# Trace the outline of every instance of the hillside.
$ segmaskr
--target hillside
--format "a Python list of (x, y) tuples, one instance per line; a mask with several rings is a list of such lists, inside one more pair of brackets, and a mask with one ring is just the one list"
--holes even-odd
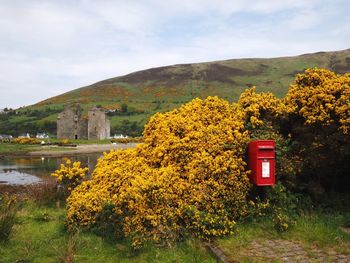
[[(44, 130), (46, 124), (52, 131), (57, 113), (62, 109), (64, 104), (79, 102), (84, 109), (97, 105), (110, 109), (120, 109), (111, 118), (113, 131), (130, 133), (133, 129), (139, 132), (144, 124), (151, 115), (158, 111), (166, 111), (174, 108), (196, 97), (204, 98), (210, 95), (216, 95), (232, 102), (238, 99), (241, 92), (248, 87), (256, 86), (258, 91), (270, 91), (279, 97), (283, 97), (296, 74), (303, 71), (307, 68), (313, 67), (326, 68), (342, 74), (350, 71), (350, 49), (342, 51), (330, 52), (320, 52), (292, 57), (247, 59), (239, 59), (191, 64), (183, 64), (149, 69), (114, 78), (109, 79), (53, 97), (26, 108), (20, 110), (21, 116), (9, 121), (23, 127), (30, 122), (34, 122)], [(31, 116), (35, 110), (48, 113), (38, 118)], [(128, 131), (122, 129), (128, 126)]]

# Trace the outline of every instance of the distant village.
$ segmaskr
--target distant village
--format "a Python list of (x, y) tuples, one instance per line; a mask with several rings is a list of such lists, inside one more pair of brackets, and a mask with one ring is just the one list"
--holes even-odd
[[(94, 107), (85, 114), (84, 113), (79, 104), (73, 106), (66, 106), (64, 110), (58, 114), (57, 119), (57, 133), (56, 135), (57, 139), (78, 139), (97, 140), (101, 140), (110, 138), (127, 138), (128, 136), (121, 134), (117, 135), (116, 133), (113, 137), (110, 136), (110, 121), (106, 115), (106, 111), (102, 108)], [(17, 138), (27, 138), (48, 139), (50, 138), (49, 134), (45, 132), (42, 132), (35, 135), (27, 133), (20, 134)], [(10, 141), (15, 137), (10, 134), (0, 134), (0, 140), (6, 140)], [(0, 114), (5, 114), (8, 112), (14, 110), (5, 108), (6, 109), (0, 109)]]

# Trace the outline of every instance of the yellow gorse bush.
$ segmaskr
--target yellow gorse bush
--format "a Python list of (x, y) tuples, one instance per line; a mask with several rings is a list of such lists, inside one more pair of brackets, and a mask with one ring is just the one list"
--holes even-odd
[(11, 142), (18, 144), (40, 144), (41, 142), (41, 141), (35, 138), (30, 138), (24, 137), (22, 138), (16, 138)]
[[(275, 139), (278, 146), (278, 158), (287, 165), (276, 165), (278, 175), (295, 177), (301, 170), (303, 159), (290, 150), (295, 134), (287, 134), (296, 121), (302, 119), (306, 130), (314, 124), (333, 125), (345, 135), (349, 131), (350, 117), (350, 105), (349, 74), (340, 76), (326, 70), (318, 69), (311, 69), (297, 76), (285, 99), (278, 99), (270, 93), (256, 93), (254, 88), (245, 91), (237, 103), (231, 105), (226, 101), (212, 96), (204, 100), (196, 99), (171, 112), (155, 114), (144, 128), (143, 142), (134, 149), (112, 151), (99, 160), (90, 181), (85, 181), (73, 190), (67, 201), (67, 223), (85, 226), (95, 226), (107, 207), (112, 207), (111, 223), (120, 231), (119, 235), (131, 238), (133, 246), (137, 247), (150, 240), (160, 242), (175, 239), (189, 233), (201, 238), (209, 238), (233, 233), (235, 221), (248, 214), (247, 195), (250, 189), (245, 160), (246, 145), (252, 139)], [(285, 223), (284, 217), (280, 217), (276, 222)], [(289, 127), (283, 127), (282, 123), (287, 123)], [(304, 145), (302, 141), (296, 145)], [(289, 226), (281, 225), (283, 229)]]
[(62, 139), (59, 141), (59, 145), (66, 145), (71, 144), (71, 141), (70, 140), (65, 138), (66, 139)]
[(244, 162), (245, 146), (249, 139), (248, 133), (244, 131), (244, 114), (227, 102), (216, 97), (210, 97), (205, 100), (196, 99), (180, 108), (167, 113), (154, 115), (146, 126), (144, 132), (144, 142), (135, 149), (112, 151), (99, 160), (91, 180), (83, 183), (73, 191), (68, 199), (67, 218), (69, 224), (90, 225), (94, 223), (106, 204), (113, 204), (115, 215), (122, 219), (120, 225), (123, 235), (131, 238), (134, 246), (139, 246), (149, 239), (158, 242), (176, 238), (188, 232), (202, 238), (232, 234), (236, 219), (246, 214), (247, 210), (246, 197), (250, 187)]
[(345, 191), (350, 187), (350, 182), (347, 178), (347, 170), (350, 154), (350, 139), (349, 135), (350, 121), (350, 74), (339, 75), (325, 69), (315, 69), (307, 69), (303, 74), (298, 74), (290, 87), (288, 92), (283, 101), (287, 108), (287, 119), (285, 128), (290, 132), (291, 136), (297, 143), (297, 154), (301, 157), (302, 171), (298, 174), (303, 181), (307, 183), (307, 188), (312, 195), (316, 196), (321, 194), (326, 191)]
[(281, 118), (285, 118), (287, 114), (287, 108), (283, 100), (275, 97), (272, 93), (268, 92), (257, 93), (255, 87), (247, 89), (242, 93), (238, 101), (237, 105), (245, 115), (245, 127), (249, 133), (252, 140), (258, 139), (261, 140), (274, 140), (277, 146), (278, 161), (276, 164), (276, 172), (278, 176), (278, 179), (285, 179), (285, 177), (295, 176), (300, 170), (300, 157), (297, 155), (291, 155), (288, 150), (288, 146), (290, 142), (290, 138), (286, 138), (279, 132), (279, 122)]
[(244, 112), (246, 121), (251, 124), (254, 129), (263, 125), (266, 125), (266, 121), (273, 119), (284, 114), (286, 110), (286, 108), (282, 101), (274, 96), (271, 92), (263, 93), (257, 93), (255, 87), (247, 89), (242, 93), (238, 101), (238, 105), (242, 110)]
[(68, 159), (65, 164), (61, 164), (60, 169), (57, 170), (51, 174), (51, 176), (56, 177), (57, 183), (67, 187), (69, 191), (70, 191), (80, 184), (85, 177), (87, 172), (88, 172), (88, 168), (84, 168), (80, 167), (81, 163), (79, 162), (73, 162), (73, 163)]
[(306, 124), (315, 124), (317, 123), (326, 126), (333, 124), (337, 125), (344, 134), (349, 134), (350, 124), (350, 74), (338, 75), (326, 69), (307, 69), (304, 74), (298, 74), (294, 82), (290, 87), (284, 101), (288, 113), (298, 115), (304, 118)]

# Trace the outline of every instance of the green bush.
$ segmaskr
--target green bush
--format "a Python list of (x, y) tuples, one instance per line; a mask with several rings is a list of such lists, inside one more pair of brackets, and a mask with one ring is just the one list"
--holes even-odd
[(95, 223), (90, 227), (90, 228), (92, 232), (100, 236), (109, 241), (120, 239), (124, 237), (123, 230), (120, 226), (121, 226), (122, 219), (121, 217), (116, 215), (114, 211), (116, 205), (112, 204), (108, 204), (108, 203), (103, 206), (101, 213), (97, 216)]
[(250, 211), (249, 215), (247, 219), (252, 219), (257, 220), (268, 217), (272, 220), (277, 231), (281, 232), (285, 231), (289, 229), (296, 224), (296, 220), (299, 215), (303, 209), (311, 206), (311, 203), (306, 200), (309, 200), (305, 197), (287, 190), (281, 183), (277, 183), (274, 187), (264, 188), (255, 188), (255, 192), (254, 190), (252, 194), (256, 198), (250, 202)]

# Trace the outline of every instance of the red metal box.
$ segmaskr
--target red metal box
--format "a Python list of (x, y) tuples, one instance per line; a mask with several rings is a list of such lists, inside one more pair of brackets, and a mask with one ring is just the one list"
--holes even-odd
[(256, 140), (249, 143), (248, 148), (248, 166), (251, 171), (250, 175), (250, 179), (252, 183), (258, 186), (271, 186), (275, 184), (275, 142), (272, 140)]

